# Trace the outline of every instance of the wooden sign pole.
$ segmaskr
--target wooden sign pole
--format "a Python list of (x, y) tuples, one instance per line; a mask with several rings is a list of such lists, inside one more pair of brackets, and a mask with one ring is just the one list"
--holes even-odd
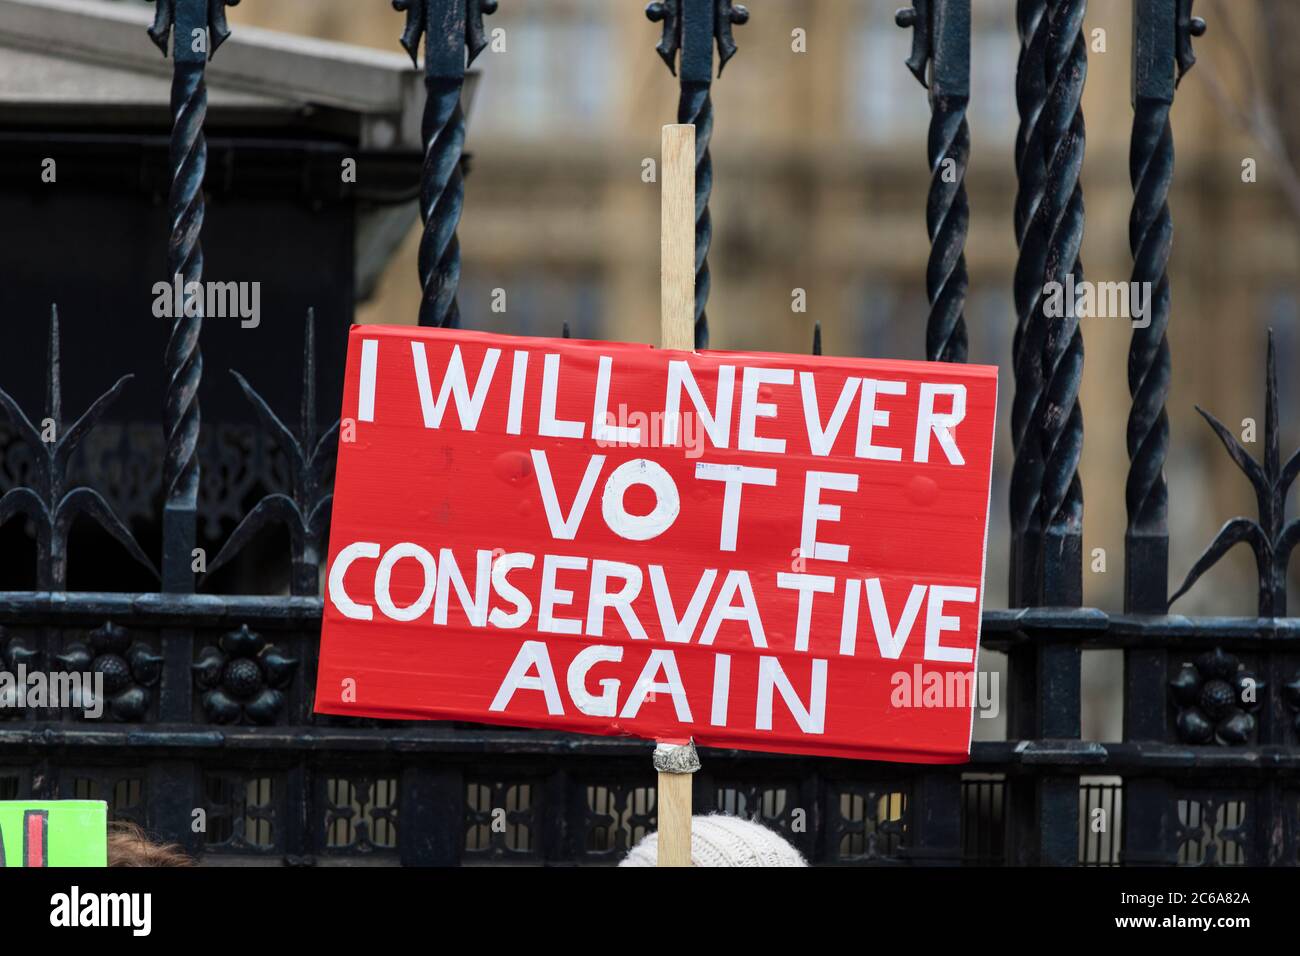
[(658, 775), (656, 811), (658, 825), (657, 866), (691, 866), (692, 774), (701, 767), (693, 742), (688, 740), (683, 743), (662, 741), (656, 744), (653, 763)]
[(661, 154), (661, 347), (667, 349), (694, 350), (695, 251), (695, 127), (691, 124), (673, 124), (662, 127)]
[[(695, 249), (695, 125), (675, 124), (662, 127), (661, 154), (661, 345), (662, 349), (694, 350)], [(657, 777), (658, 866), (691, 866), (692, 774), (701, 766), (692, 741), (658, 742), (653, 756)]]

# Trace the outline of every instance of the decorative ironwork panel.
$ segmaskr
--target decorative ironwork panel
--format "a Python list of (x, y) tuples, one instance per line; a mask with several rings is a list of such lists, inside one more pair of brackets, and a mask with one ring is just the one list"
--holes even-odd
[(1253, 796), (1245, 793), (1215, 791), (1192, 797), (1180, 797), (1176, 802), (1177, 822), (1175, 826), (1175, 839), (1178, 865), (1213, 866), (1247, 865), (1254, 863), (1249, 852), (1252, 844), (1250, 829), (1253, 824)]
[(908, 790), (903, 787), (842, 781), (827, 783), (825, 844), (827, 862), (850, 863), (876, 863), (900, 861), (902, 848), (908, 836)]
[(1007, 821), (1007, 788), (1002, 775), (965, 775), (962, 779), (962, 862), (983, 865), (1002, 865), (1006, 859)]
[(147, 789), (146, 779), (142, 771), (119, 768), (83, 768), (61, 771), (62, 780), (71, 780), (71, 787), (61, 786), (61, 796), (72, 799), (103, 800), (108, 804), (109, 820), (125, 820), (141, 825), (145, 824)]
[(716, 785), (716, 807), (718, 812), (752, 820), (779, 831), (797, 845), (802, 844), (810, 824), (808, 808), (801, 806), (801, 788), (797, 780), (788, 781), (770, 780), (760, 783), (723, 780)]
[(28, 773), (24, 770), (17, 771), (7, 767), (0, 767), (0, 800), (9, 800), (18, 799), (29, 794)]
[(656, 789), (651, 785), (620, 781), (585, 785), (584, 792), (583, 836), (584, 858), (591, 861), (617, 862), (628, 850), (656, 828)]
[(538, 809), (535, 797), (541, 786), (539, 781), (518, 779), (510, 781), (496, 780), (485, 782), (475, 780), (467, 781), (465, 803), (465, 835), (464, 850), (466, 860), (529, 861), (538, 859), (537, 837), (539, 830)]
[(278, 804), (284, 799), (284, 781), (281, 775), (270, 776), (227, 771), (205, 773), (203, 780), (203, 809), (206, 815), (205, 852), (267, 854), (283, 849), (279, 842), (279, 824), (283, 815)]
[(1122, 860), (1123, 810), (1123, 784), (1112, 778), (1085, 778), (1080, 781), (1079, 832), (1079, 864), (1085, 866), (1119, 866)]
[(324, 850), (328, 853), (355, 855), (372, 855), (396, 850), (399, 807), (398, 777), (386, 775), (323, 775), (317, 780), (321, 801), (320, 812), (324, 826)]

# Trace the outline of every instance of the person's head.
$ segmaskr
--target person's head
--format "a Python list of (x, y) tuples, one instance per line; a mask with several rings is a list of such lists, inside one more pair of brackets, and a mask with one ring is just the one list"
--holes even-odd
[[(693, 817), (691, 821), (691, 864), (698, 867), (738, 867), (783, 866), (806, 867), (807, 863), (798, 851), (777, 832), (758, 823), (733, 816), (716, 814)], [(657, 866), (658, 834), (652, 831), (630, 850), (618, 866)]]
[(195, 862), (175, 844), (161, 844), (151, 841), (143, 829), (134, 823), (123, 821), (114, 821), (109, 824), (107, 838), (108, 867), (193, 867)]

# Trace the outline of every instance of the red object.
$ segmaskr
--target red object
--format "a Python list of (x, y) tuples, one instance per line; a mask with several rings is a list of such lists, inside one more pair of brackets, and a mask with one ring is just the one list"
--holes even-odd
[(702, 745), (875, 759), (957, 763), (968, 756), (983, 582), (996, 390), (995, 367), (735, 352), (672, 352), (636, 345), (518, 337), (406, 327), (353, 327), (349, 344), (315, 707), (318, 712), (356, 716), (461, 720), (660, 739), (693, 738)]
[(48, 854), (47, 840), (48, 830), (48, 811), (29, 811), (24, 814), (24, 866), (30, 868), (42, 868), (47, 866)]

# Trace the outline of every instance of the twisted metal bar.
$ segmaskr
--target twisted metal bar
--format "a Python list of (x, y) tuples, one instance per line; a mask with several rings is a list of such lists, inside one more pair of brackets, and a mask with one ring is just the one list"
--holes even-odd
[(1014, 387), (1011, 422), (1014, 457), (1010, 482), (1010, 517), (1012, 540), (1010, 567), (1010, 600), (1019, 603), (1037, 560), (1038, 511), (1036, 494), (1041, 486), (1041, 454), (1037, 435), (1027, 428), (1042, 392), (1041, 351), (1041, 324), (1032, 322), (1042, 287), (1042, 246), (1025, 244), (1025, 233), (1046, 188), (1040, 119), (1047, 88), (1043, 58), (1047, 39), (1046, 0), (1018, 0), (1016, 14), (1020, 45), (1016, 81), (1016, 96), (1019, 119), (1014, 156), (1018, 186), (1014, 209), (1014, 229), (1019, 251), (1013, 286), (1016, 320), (1012, 347)]
[(672, 73), (677, 74), (679, 58), (681, 82), (677, 123), (695, 125), (696, 159), (695, 184), (695, 313), (694, 336), (695, 348), (708, 348), (709, 335), (706, 307), (710, 290), (710, 273), (707, 259), (712, 237), (711, 217), (708, 207), (713, 180), (710, 144), (713, 128), (713, 108), (710, 95), (714, 43), (718, 50), (719, 74), (737, 50), (731, 26), (745, 24), (750, 16), (747, 9), (728, 0), (657, 0), (648, 5), (645, 12), (650, 22), (663, 22), (661, 38), (656, 49)]
[(713, 111), (709, 83), (690, 83), (682, 81), (677, 122), (684, 124), (693, 124), (696, 128), (695, 213), (695, 315), (694, 328), (695, 348), (708, 348), (709, 334), (706, 307), (710, 290), (710, 272), (707, 259), (712, 237), (711, 217), (708, 206), (712, 188), (713, 170), (709, 147), (713, 129)]
[[(1051, 282), (1067, 286), (1067, 277), (1082, 278), (1079, 256), (1083, 226), (1083, 205), (1079, 179), (1085, 143), (1080, 103), (1087, 63), (1082, 28), (1085, 0), (1049, 0), (1036, 21), (1025, 8), (1026, 43), (1021, 58), (1021, 72), (1043, 67), (1043, 102), (1034, 113), (1038, 85), (1027, 78), (1020, 89), (1023, 125), (1018, 152), (1021, 191), (1017, 198), (1016, 222), (1020, 229), (1020, 252), (1014, 281), (1018, 323), (1013, 355), (1017, 386), (1012, 415), (1016, 455), (1010, 480), (1015, 555), (1012, 568), (1013, 600), (1041, 602), (1050, 586), (1041, 576), (1050, 570), (1052, 579), (1072, 577), (1075, 560), (1059, 549), (1077, 550), (1082, 521), (1082, 492), (1077, 473), (1082, 444), (1082, 416), (1077, 398), (1083, 358), (1082, 340), (1073, 308), (1060, 317), (1046, 315), (1044, 289)], [(1048, 564), (1039, 551), (1039, 535), (1051, 535), (1057, 542), (1059, 554)]]
[[(200, 240), (205, 210), (202, 187), (206, 166), (207, 149), (203, 128), (207, 105), (203, 63), (178, 62), (175, 66), (171, 96), (173, 124), (170, 152), (172, 179), (169, 197), (170, 232), (167, 255), (168, 275), (181, 277), (183, 288), (203, 278), (203, 255)], [(186, 307), (174, 318), (165, 353), (166, 385), (164, 407), (165, 456), (162, 476), (168, 505), (192, 509), (196, 506), (200, 467), (196, 455), (200, 418), (197, 392), (202, 375), (202, 358), (198, 347), (203, 320), (203, 297), (186, 295)]]
[[(1085, 0), (1022, 0), (1017, 11), (1022, 46), (1017, 78), (1017, 100), (1021, 121), (1015, 153), (1019, 186), (1014, 217), (1019, 253), (1014, 283), (1017, 324), (1012, 350), (1016, 389), (1011, 417), (1015, 455), (1011, 478), (1012, 546), (1009, 598), (1014, 605), (1074, 605), (1081, 601), (1081, 548), (1082, 496), (1077, 471), (1082, 441), (1082, 414), (1077, 400), (1083, 348), (1076, 318), (1048, 316), (1044, 308), (1046, 284), (1082, 274), (1078, 258), (1084, 216), (1078, 178), (1083, 156), (1083, 126), (1079, 103), (1087, 65), (1081, 30)], [(1008, 699), (1008, 725), (1018, 736), (1080, 737), (1080, 651), (1072, 647), (1031, 647), (1014, 650), (1009, 661), (1019, 689)], [(1030, 842), (1028, 856), (1042, 863), (1063, 864), (1077, 860), (1077, 781), (1045, 779), (1015, 783), (1013, 799), (1038, 805), (1042, 831), (1058, 833), (1057, 839)]]
[(927, 322), (926, 353), (929, 360), (964, 362), (968, 354), (964, 309), (969, 284), (964, 251), (970, 216), (964, 184), (971, 142), (966, 117), (969, 93), (970, 0), (915, 0), (913, 7), (897, 11), (896, 22), (901, 28), (913, 27), (913, 50), (906, 64), (922, 85), (930, 89), (931, 118), (926, 145), (931, 174), (926, 211), (927, 229), (931, 244), (926, 276), (927, 297), (931, 307)]
[(163, 474), (165, 505), (163, 524), (163, 589), (167, 591), (193, 591), (191, 560), (196, 535), (195, 520), (199, 482), (197, 447), (200, 424), (198, 389), (203, 374), (199, 342), (203, 321), (203, 296), (191, 294), (191, 284), (203, 281), (203, 255), (200, 241), (205, 212), (203, 186), (208, 155), (203, 127), (208, 105), (204, 75), (208, 59), (230, 35), (224, 9), (239, 0), (156, 0), (155, 16), (147, 34), (166, 56), (169, 38), (172, 43), (173, 71), (170, 102), (172, 125), (170, 144), (171, 184), (169, 198), (168, 280), (181, 282), (185, 301), (173, 319), (164, 359), (166, 380), (163, 416), (165, 443)]
[[(1020, 43), (1015, 87), (1019, 121), (1015, 143), (1014, 160), (1019, 183), (1014, 212), (1014, 227), (1017, 243), (1022, 242), (1024, 229), (1040, 196), (1040, 191), (1027, 187), (1023, 180), (1026, 175), (1042, 175), (1041, 144), (1036, 141), (1032, 152), (1028, 146), (1046, 98), (1046, 82), (1043, 58), (1047, 35), (1046, 25), (1043, 20), (1046, 0), (1017, 0), (1016, 12), (1017, 28)], [(1034, 165), (1029, 169), (1023, 165), (1028, 161)]]
[(418, 322), (420, 326), (457, 328), (461, 323), (456, 299), (460, 275), (460, 247), (456, 232), (464, 207), (464, 188), (462, 158), (467, 124), (460, 104), (466, 69), (488, 44), (482, 18), (498, 9), (496, 0), (391, 0), (394, 9), (407, 15), (401, 41), (417, 68), (420, 40), (425, 40), (426, 101), (422, 118), (423, 164), (419, 205), (424, 226), (418, 253), (418, 270), (422, 293)]
[(431, 77), (426, 80), (427, 95), (422, 120), (424, 155), (420, 194), (421, 215), (424, 225), (418, 252), (418, 270), (422, 291), (418, 322), (420, 326), (455, 328), (461, 326), (456, 298), (460, 275), (460, 249), (457, 232), (464, 205), (464, 181), (460, 163), (465, 137), (465, 122), (461, 104), (462, 81)]
[[(967, 361), (968, 343), (964, 312), (969, 282), (964, 252), (969, 220), (969, 210), (964, 183), (970, 152), (970, 139), (965, 99), (944, 97), (935, 99), (928, 137), (928, 156), (932, 172), (926, 210), (927, 228), (931, 244), (926, 276), (927, 294), (931, 308), (927, 323), (926, 357), (931, 361), (963, 362)], [(946, 165), (950, 160), (954, 173), (953, 180), (946, 179)]]
[(1134, 9), (1134, 120), (1130, 149), (1130, 176), (1134, 195), (1129, 224), (1129, 240), (1134, 262), (1131, 282), (1150, 288), (1145, 324), (1133, 326), (1128, 362), (1128, 382), (1131, 400), (1126, 437), (1130, 465), (1126, 481), (1126, 610), (1164, 613), (1168, 583), (1167, 486), (1164, 471), (1169, 442), (1169, 423), (1165, 407), (1171, 380), (1171, 356), (1166, 334), (1170, 317), (1170, 287), (1167, 272), (1173, 233), (1168, 197), (1173, 178), (1174, 148), (1169, 116), (1177, 83), (1195, 60), (1190, 51), (1190, 37), (1204, 32), (1204, 22), (1190, 16), (1191, 0), (1182, 0), (1176, 13), (1174, 0), (1139, 0)]
[[(1130, 148), (1130, 173), (1134, 195), (1129, 224), (1129, 241), (1134, 260), (1132, 282), (1149, 284), (1151, 290), (1146, 327), (1134, 326), (1128, 360), (1128, 383), (1132, 402), (1127, 423), (1127, 447), (1130, 463), (1126, 483), (1127, 535), (1167, 535), (1167, 490), (1164, 467), (1169, 441), (1169, 424), (1165, 406), (1171, 378), (1171, 356), (1166, 334), (1169, 320), (1170, 290), (1167, 272), (1172, 236), (1172, 224), (1167, 198), (1173, 175), (1173, 142), (1169, 120), (1170, 104), (1144, 100), (1137, 103)], [(1167, 569), (1146, 568), (1143, 573), (1164, 573)]]
[[(1084, 155), (1084, 125), (1081, 100), (1087, 68), (1086, 46), (1082, 31), (1086, 0), (1052, 0), (1047, 9), (1049, 29), (1046, 59), (1048, 92), (1043, 110), (1048, 187), (1026, 233), (1026, 241), (1046, 235), (1044, 282), (1066, 285), (1068, 276), (1083, 279), (1079, 257), (1084, 225), (1083, 198), (1079, 181)], [(1082, 412), (1077, 398), (1083, 363), (1083, 344), (1077, 316), (1071, 308), (1061, 317), (1034, 316), (1044, 327), (1043, 352), (1044, 394), (1033, 419), (1041, 441), (1044, 471), (1039, 515), (1045, 533), (1078, 538), (1082, 531), (1083, 497), (1077, 470), (1083, 442)]]

